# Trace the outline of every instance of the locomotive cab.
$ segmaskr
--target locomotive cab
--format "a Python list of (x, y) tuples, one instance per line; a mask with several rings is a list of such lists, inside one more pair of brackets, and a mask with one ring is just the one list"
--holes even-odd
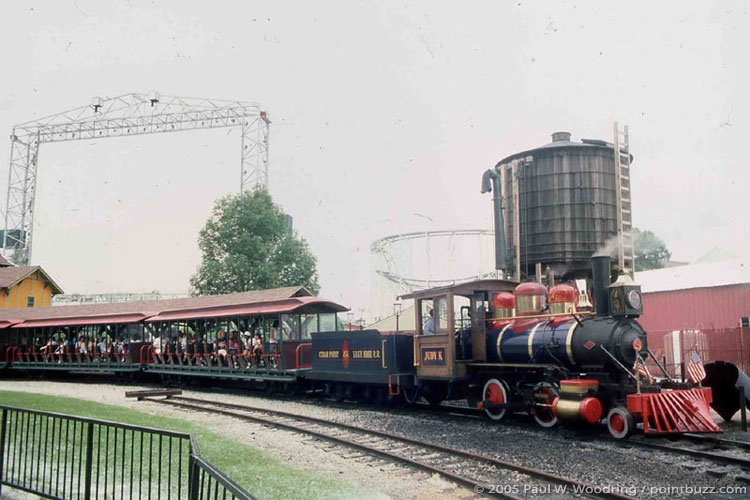
[(403, 299), (415, 299), (414, 363), (417, 382), (423, 395), (433, 402), (453, 397), (465, 397), (459, 393), (449, 393), (449, 387), (460, 387), (464, 385), (452, 382), (467, 381), (472, 377), (466, 366), (474, 362), (487, 362), (486, 335), (488, 329), (504, 327), (512, 321), (515, 304), (512, 292), (518, 284), (514, 281), (487, 279), (415, 292), (401, 297)]

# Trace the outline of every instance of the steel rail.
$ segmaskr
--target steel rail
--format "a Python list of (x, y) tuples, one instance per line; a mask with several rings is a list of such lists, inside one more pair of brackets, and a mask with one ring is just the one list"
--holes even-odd
[[(341, 444), (424, 470), (437, 473), (475, 492), (475, 486), (483, 486), (485, 492), (490, 491), (490, 486), (476, 480), (458, 475), (450, 471), (401, 456), (326, 434), (285, 423), (194, 404), (211, 405), (230, 409), (260, 413), (268, 415), (294, 419), (316, 424), (347, 430), (424, 448), (494, 466), (502, 469), (516, 471), (530, 477), (587, 491), (596, 491), (601, 488), (594, 485), (566, 478), (537, 469), (505, 461), (489, 456), (445, 446), (420, 441), (408, 437), (318, 418), (265, 408), (180, 396), (173, 396), (168, 400), (146, 399), (150, 401), (207, 412), (211, 412), (304, 433)], [(623, 500), (632, 500), (632, 497), (615, 493), (596, 493), (588, 496), (600, 498)], [(499, 492), (489, 496), (498, 496), (514, 499), (518, 497)]]
[(655, 443), (651, 443), (641, 439), (631, 439), (620, 443), (621, 446), (626, 447), (629, 445), (681, 455), (687, 455), (712, 461), (714, 462), (740, 466), (746, 468), (750, 468), (750, 459), (731, 456), (713, 452), (700, 450), (696, 450), (677, 446), (673, 446)]
[(740, 441), (732, 439), (720, 438), (712, 436), (701, 435), (699, 434), (685, 433), (679, 437), (691, 440), (695, 442), (715, 444), (721, 446), (733, 446), (741, 448), (750, 449), (750, 442)]

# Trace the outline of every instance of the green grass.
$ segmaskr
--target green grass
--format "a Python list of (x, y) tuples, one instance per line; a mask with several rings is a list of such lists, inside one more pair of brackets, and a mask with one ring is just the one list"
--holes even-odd
[(269, 453), (245, 445), (193, 423), (173, 418), (152, 415), (126, 408), (64, 397), (50, 396), (11, 391), (0, 391), (0, 404), (105, 420), (135, 425), (164, 429), (193, 434), (197, 439), (201, 454), (219, 470), (255, 496), (264, 499), (319, 498), (323, 499), (361, 497), (365, 496), (360, 489), (348, 483), (327, 477), (314, 471), (296, 469), (285, 464)]

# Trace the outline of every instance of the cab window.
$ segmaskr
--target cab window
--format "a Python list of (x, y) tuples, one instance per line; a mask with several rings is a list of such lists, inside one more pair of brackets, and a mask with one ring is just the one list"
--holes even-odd
[(418, 300), (417, 309), (417, 329), (419, 335), (425, 335), (425, 327), (430, 316), (430, 312), (432, 309), (432, 299), (422, 299)]
[(448, 310), (446, 297), (442, 296), (444, 297), (439, 297), (434, 300), (434, 312), (436, 328), (437, 331), (444, 331), (448, 329)]

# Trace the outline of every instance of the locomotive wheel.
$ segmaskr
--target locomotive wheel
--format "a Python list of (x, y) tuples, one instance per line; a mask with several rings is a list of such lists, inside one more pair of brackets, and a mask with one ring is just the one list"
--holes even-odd
[(552, 404), (555, 398), (559, 396), (559, 390), (556, 385), (546, 382), (540, 382), (535, 386), (533, 394), (534, 399), (532, 413), (537, 424), (545, 428), (551, 428), (558, 424), (559, 420), (552, 410)]
[(359, 385), (350, 385), (347, 392), (347, 399), (359, 403), (360, 403), (366, 400), (365, 388)]
[(633, 415), (625, 408), (621, 407), (617, 407), (612, 409), (611, 409), (607, 417), (607, 426), (610, 433), (615, 439), (625, 439), (631, 435), (635, 428), (635, 423)]
[[(488, 380), (485, 384), (482, 392), (484, 401), (488, 401), (499, 404), (508, 402), (508, 393), (504, 383), (494, 378)], [(485, 408), (484, 411), (491, 420), (495, 421), (499, 421), (504, 417), (507, 412), (506, 408), (499, 409), (497, 408)]]
[(442, 395), (438, 394), (430, 393), (428, 393), (423, 396), (429, 405), (434, 406), (439, 406), (442, 402), (444, 399)]
[(346, 388), (344, 384), (339, 382), (335, 384), (334, 389), (334, 397), (335, 401), (339, 402), (343, 402), (346, 398)]
[(372, 389), (372, 404), (378, 407), (382, 406), (386, 404), (388, 400), (388, 395), (385, 388), (380, 387)]
[(425, 401), (432, 406), (439, 406), (445, 398), (445, 392), (442, 386), (437, 384), (433, 385), (426, 386), (426, 390), (423, 390), (421, 394)]

